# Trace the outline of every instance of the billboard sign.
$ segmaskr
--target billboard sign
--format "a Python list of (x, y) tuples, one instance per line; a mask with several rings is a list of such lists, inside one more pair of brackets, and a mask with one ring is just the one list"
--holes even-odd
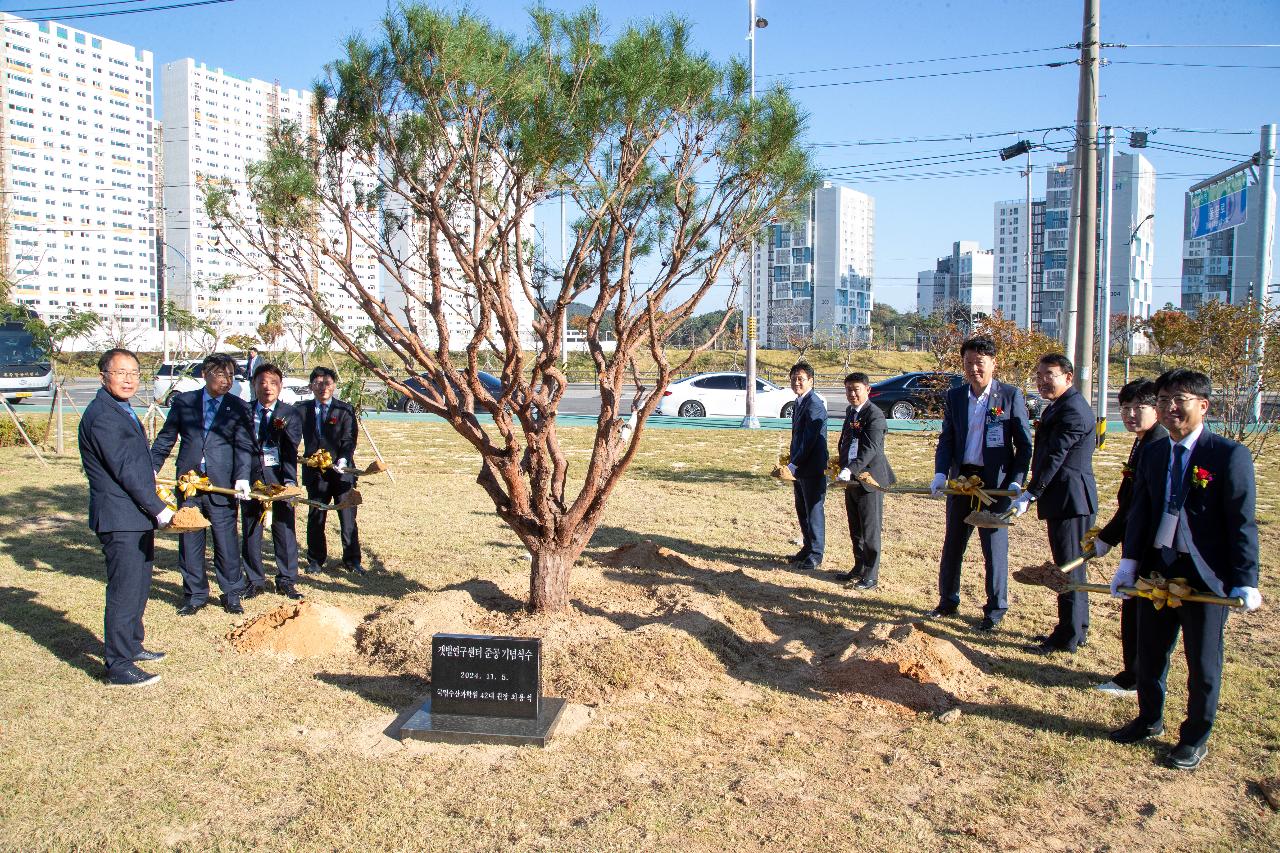
[(1203, 189), (1191, 193), (1191, 238), (1199, 238), (1244, 224), (1246, 217), (1247, 191), (1247, 176), (1243, 171)]

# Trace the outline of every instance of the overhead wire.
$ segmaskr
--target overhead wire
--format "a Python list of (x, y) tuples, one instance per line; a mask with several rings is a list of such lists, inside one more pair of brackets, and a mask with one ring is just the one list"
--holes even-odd
[(940, 62), (959, 61), (975, 59), (1072, 49), (1071, 46), (1056, 46), (1052, 47), (1032, 48), (947, 57), (926, 58), (862, 64), (814, 69), (805, 69), (758, 74), (757, 77), (774, 77), (876, 68)]
[(25, 20), (47, 23), (52, 22), (65, 22), (75, 20), (118, 16), (167, 11), (235, 2), (235, 0), (188, 0), (188, 2), (170, 3), (165, 5), (142, 8), (136, 8), (64, 15), (47, 15), (23, 16)]
[(983, 73), (1002, 72), (1031, 69), (1054, 67), (1058, 64), (1044, 63), (951, 71), (877, 78), (863, 80), (841, 81), (795, 85), (787, 87), (790, 91), (851, 85), (863, 85), (867, 84), (970, 75)]

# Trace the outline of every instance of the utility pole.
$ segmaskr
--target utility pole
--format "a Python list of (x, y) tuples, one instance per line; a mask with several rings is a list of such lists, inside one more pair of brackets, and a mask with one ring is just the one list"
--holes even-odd
[(1080, 193), (1080, 215), (1079, 238), (1077, 242), (1078, 261), (1076, 345), (1074, 355), (1068, 351), (1075, 364), (1074, 385), (1088, 400), (1092, 395), (1094, 330), (1097, 275), (1097, 215), (1098, 211), (1097, 184), (1097, 145), (1098, 119), (1097, 106), (1100, 40), (1100, 0), (1085, 0), (1081, 44), (1080, 79), (1080, 97), (1076, 131), (1078, 182)]
[[(756, 242), (753, 236), (749, 246), (747, 289), (744, 305), (744, 333), (746, 337), (746, 369), (745, 414), (741, 424), (742, 428), (758, 429), (760, 425), (756, 412), (756, 351), (757, 319), (755, 311), (755, 278), (754, 274)], [(756, 29), (767, 27), (767, 20), (756, 16), (756, 0), (749, 0), (749, 28), (748, 32), (750, 77), (750, 105), (754, 120), (755, 88), (755, 39)]]
[(1114, 138), (1113, 129), (1108, 126), (1104, 130), (1103, 173), (1099, 283), (1101, 290), (1098, 330), (1099, 336), (1098, 376), (1096, 413), (1100, 423), (1105, 424), (1107, 419), (1110, 346), (1111, 284), (1111, 265), (1110, 261), (1113, 202), (1113, 172)]
[[(1270, 303), (1269, 294), (1273, 268), (1274, 236), (1274, 206), (1275, 202), (1274, 177), (1277, 137), (1277, 125), (1273, 123), (1261, 127), (1258, 157), (1259, 229), (1256, 256), (1257, 264), (1255, 278), (1261, 314), (1264, 318)], [(1256, 389), (1253, 402), (1253, 414), (1255, 422), (1261, 420), (1263, 397), (1263, 372), (1265, 353), (1265, 335), (1260, 327), (1257, 338)]]
[(1028, 147), (1025, 175), (1026, 181), (1026, 216), (1024, 224), (1025, 251), (1024, 258), (1026, 282), (1026, 302), (1024, 312), (1025, 328), (1031, 331), (1033, 314), (1032, 305), (1033, 300), (1032, 269), (1033, 219), (1032, 172), (1031, 153)]

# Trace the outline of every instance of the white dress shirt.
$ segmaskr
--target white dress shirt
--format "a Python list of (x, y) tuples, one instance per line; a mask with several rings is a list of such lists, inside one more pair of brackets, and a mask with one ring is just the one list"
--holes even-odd
[(968, 465), (983, 465), (983, 446), (993, 382), (988, 384), (982, 393), (975, 398), (971, 385), (968, 391), (968, 427), (962, 463)]

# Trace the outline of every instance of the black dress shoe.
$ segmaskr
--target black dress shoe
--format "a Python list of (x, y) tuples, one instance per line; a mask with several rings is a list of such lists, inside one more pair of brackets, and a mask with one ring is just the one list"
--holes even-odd
[(810, 555), (810, 551), (802, 549), (802, 550), (787, 558), (788, 563), (801, 563), (806, 561)]
[(1179, 743), (1169, 754), (1168, 761), (1173, 768), (1188, 771), (1196, 769), (1207, 755), (1207, 744), (1203, 744), (1197, 747), (1192, 745)]
[(285, 584), (277, 582), (276, 589), (278, 593), (292, 600), (299, 600), (304, 597), (292, 584)]
[(110, 686), (133, 687), (139, 687), (154, 684), (160, 680), (160, 676), (147, 673), (131, 663), (108, 675), (107, 681)]
[(1053, 640), (1046, 640), (1037, 643), (1029, 644), (1025, 649), (1035, 654), (1048, 655), (1059, 653), (1068, 653), (1074, 651), (1064, 644)]
[(821, 561), (815, 561), (810, 558), (805, 560), (800, 565), (800, 569), (808, 571), (819, 571), (821, 566)]
[(868, 591), (875, 590), (878, 586), (878, 582), (874, 580), (869, 580), (865, 578), (862, 578), (852, 585), (854, 589), (862, 591)]
[(1121, 744), (1133, 744), (1160, 736), (1164, 733), (1164, 726), (1162, 720), (1151, 724), (1144, 723), (1136, 719), (1124, 726), (1109, 733), (1108, 737), (1111, 741)]
[(361, 564), (357, 563), (358, 564), (348, 565), (344, 564), (344, 569), (360, 576), (366, 576), (368, 573)]
[(227, 613), (235, 615), (239, 615), (244, 613), (244, 609), (239, 600), (235, 598), (230, 598), (223, 594), (220, 598), (220, 602)]
[(943, 606), (939, 605), (925, 614), (929, 618), (937, 618), (955, 615), (958, 609), (956, 606)]
[(257, 597), (265, 593), (265, 587), (257, 585), (250, 585), (241, 593), (240, 600), (249, 600)]
[(189, 602), (180, 607), (177, 612), (179, 616), (192, 616), (199, 612), (202, 608), (206, 606), (206, 602), (194, 603)]
[(134, 663), (145, 662), (158, 662), (166, 659), (166, 653), (159, 651), (151, 651), (144, 648), (133, 658)]
[(308, 560), (305, 567), (301, 570), (304, 572), (314, 574), (318, 574), (323, 572), (323, 566), (319, 563), (313, 560)]
[(985, 616), (978, 624), (978, 630), (986, 632), (990, 632), (996, 630), (998, 623), (988, 616)]

